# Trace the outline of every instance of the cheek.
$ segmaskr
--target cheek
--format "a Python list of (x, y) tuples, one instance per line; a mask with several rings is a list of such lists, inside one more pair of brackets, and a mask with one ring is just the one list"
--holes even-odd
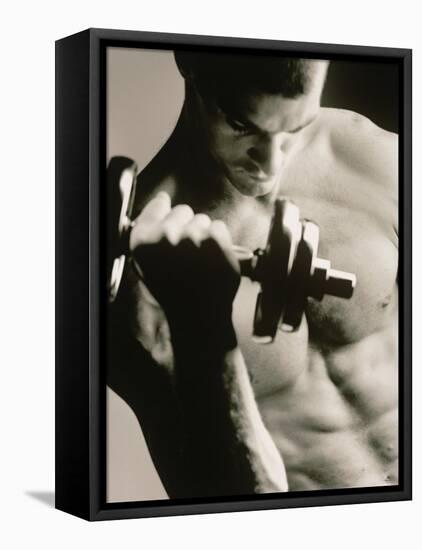
[(231, 135), (221, 132), (215, 132), (210, 134), (210, 148), (214, 155), (226, 163), (234, 162), (238, 159), (246, 157), (247, 147), (242, 141)]

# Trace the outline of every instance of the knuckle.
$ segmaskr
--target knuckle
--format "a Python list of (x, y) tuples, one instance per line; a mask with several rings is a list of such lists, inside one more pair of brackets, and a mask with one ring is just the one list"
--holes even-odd
[(161, 235), (161, 240), (167, 241), (168, 242), (172, 244), (176, 244), (178, 239), (177, 237), (179, 233), (180, 233), (176, 224), (174, 223), (169, 222), (165, 222), (162, 226)]
[(227, 230), (227, 227), (225, 223), (221, 220), (217, 219), (218, 220), (213, 220), (211, 224), (211, 228), (214, 230), (220, 231), (224, 230), (223, 231)]
[(186, 218), (191, 218), (195, 215), (192, 209), (189, 205), (185, 204), (181, 204), (176, 206), (173, 208), (173, 213), (182, 216)]
[(143, 244), (147, 244), (155, 239), (153, 238), (155, 231), (156, 227), (139, 221), (133, 226), (129, 236), (129, 248), (132, 250), (138, 246)]
[(191, 226), (188, 226), (183, 234), (183, 238), (186, 240), (193, 242), (197, 247), (203, 239), (205, 235), (205, 229), (197, 226), (189, 225)]
[(210, 235), (214, 237), (219, 239), (223, 238), (227, 238), (229, 237), (229, 233), (228, 229), (226, 225), (223, 221), (219, 220), (215, 220), (211, 222), (210, 231)]
[(195, 215), (192, 223), (194, 223), (197, 225), (198, 225), (206, 227), (210, 225), (211, 224), (211, 220), (209, 216), (208, 215), (203, 213), (200, 213)]

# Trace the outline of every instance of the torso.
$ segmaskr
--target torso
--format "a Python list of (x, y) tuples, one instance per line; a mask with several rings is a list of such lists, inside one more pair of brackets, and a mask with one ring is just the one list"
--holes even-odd
[[(330, 259), (333, 267), (356, 273), (358, 284), (351, 300), (327, 297), (320, 302), (310, 299), (300, 328), (290, 335), (280, 331), (274, 343), (265, 347), (251, 341), (252, 322), (258, 286), (247, 279), (243, 279), (235, 300), (233, 318), (241, 349), (245, 358), (261, 415), (285, 462), (290, 490), (298, 490), (385, 485), (397, 483), (398, 461), (397, 402), (398, 398), (397, 313), (396, 273), (397, 269), (397, 244), (391, 217), (392, 205), (391, 197), (366, 177), (340, 160), (327, 140), (317, 139), (310, 144), (298, 162), (290, 164), (283, 178), (280, 194), (293, 200), (299, 206), (302, 218), (312, 219), (320, 226), (319, 256)], [(214, 206), (206, 212), (212, 217), (225, 220), (235, 243), (254, 249), (265, 244), (272, 212), (251, 203), (227, 210)]]

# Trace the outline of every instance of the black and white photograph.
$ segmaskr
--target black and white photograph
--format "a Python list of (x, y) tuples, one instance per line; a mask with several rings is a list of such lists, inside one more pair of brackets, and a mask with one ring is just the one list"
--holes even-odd
[(399, 270), (400, 123), (402, 115), (400, 66), (396, 61), (372, 57), (300, 56), (294, 53), (152, 48), (125, 45), (106, 48), (106, 151), (107, 173), (106, 222), (107, 231), (106, 426), (106, 503), (153, 501), (213, 501), (276, 495), (280, 498), (298, 495), (396, 490), (402, 480), (400, 409), (403, 400), (399, 346), (400, 291)]
[(422, 419), (421, 382), (422, 339), (417, 336), (422, 302), (419, 237), (422, 231), (421, 187), (422, 43), (418, 5), (412, 0), (397, 3), (325, 0), (234, 2), (73, 0), (69, 3), (23, 1), (3, 5), (1, 113), (2, 161), (1, 366), (1, 548), (43, 550), (150, 548), (160, 550), (270, 550), (275, 547), (320, 550), (412, 550), (420, 539), (422, 439), (418, 436)]

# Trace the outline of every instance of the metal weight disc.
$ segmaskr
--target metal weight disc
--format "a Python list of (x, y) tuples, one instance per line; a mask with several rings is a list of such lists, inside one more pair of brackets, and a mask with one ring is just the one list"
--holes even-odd
[(256, 270), (256, 280), (260, 282), (261, 290), (258, 296), (255, 312), (253, 328), (253, 339), (260, 343), (271, 343), (275, 338), (281, 315), (285, 308), (285, 289), (289, 278), (301, 233), (301, 227), (298, 207), (290, 201), (277, 199), (269, 233), (267, 244), (263, 255), (259, 258)]
[(313, 272), (314, 261), (317, 255), (319, 240), (319, 228), (315, 223), (308, 221), (303, 221), (303, 228), (302, 237), (297, 247), (297, 252), (293, 264), (286, 288), (286, 298), (285, 307), (281, 321), (281, 328), (283, 331), (290, 332), (297, 330), (301, 323), (309, 293), (309, 286)]
[(137, 165), (133, 160), (125, 157), (113, 157), (110, 161), (107, 170), (106, 190), (107, 234), (107, 251), (108, 297), (110, 302), (114, 301), (117, 295), (125, 266), (127, 247), (127, 239), (129, 232), (136, 185)]

